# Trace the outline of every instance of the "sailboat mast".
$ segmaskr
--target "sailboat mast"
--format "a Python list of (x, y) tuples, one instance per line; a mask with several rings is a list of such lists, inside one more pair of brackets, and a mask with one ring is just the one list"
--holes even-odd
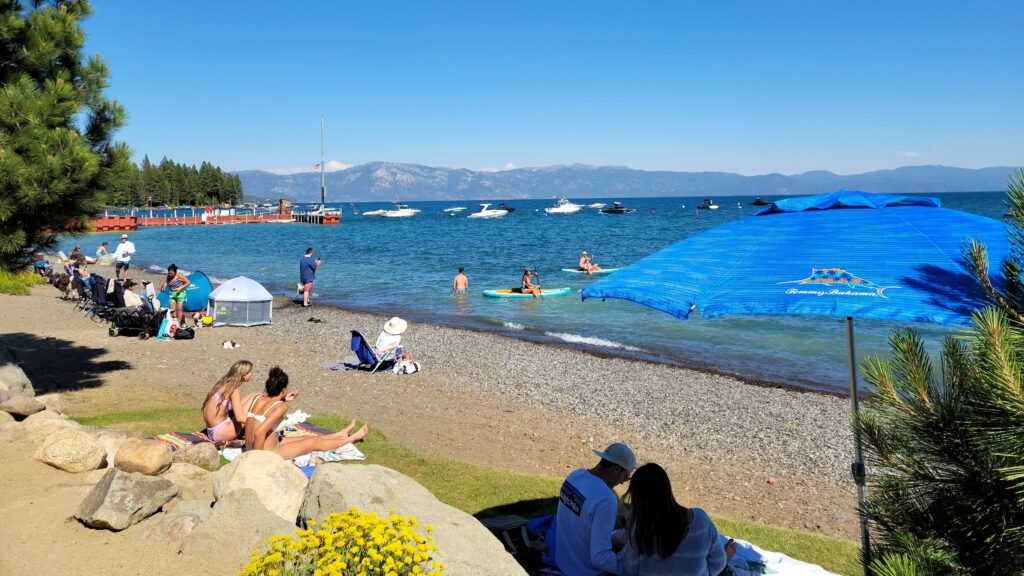
[(324, 150), (324, 117), (321, 115), (321, 160), (320, 164), (321, 186), (321, 209), (326, 211), (325, 200), (326, 189), (325, 182)]

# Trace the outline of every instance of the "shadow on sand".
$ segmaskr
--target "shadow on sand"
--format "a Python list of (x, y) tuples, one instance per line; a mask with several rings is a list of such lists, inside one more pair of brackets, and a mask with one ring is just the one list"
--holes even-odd
[[(100, 376), (108, 372), (130, 368), (131, 364), (122, 360), (110, 360), (98, 361), (98, 358), (106, 353), (107, 349), (78, 346), (69, 341), (52, 337), (42, 337), (25, 333), (0, 334), (0, 344), (5, 347), (18, 365), (24, 370), (37, 394), (77, 390), (98, 387), (102, 382)], [(0, 364), (6, 362), (0, 355)]]

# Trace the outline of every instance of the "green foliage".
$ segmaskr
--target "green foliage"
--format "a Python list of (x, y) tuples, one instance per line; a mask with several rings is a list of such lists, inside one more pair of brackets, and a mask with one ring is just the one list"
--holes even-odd
[(891, 360), (872, 358), (864, 362), (865, 379), (875, 387), (874, 402), (855, 424), (865, 440), (867, 458), (871, 469), (869, 499), (864, 511), (874, 531), (871, 571), (880, 575), (1024, 575), (1024, 321), (1021, 274), (1024, 269), (1024, 171), (1012, 174), (1009, 187), (1011, 256), (1000, 266), (1009, 282), (997, 288), (990, 280), (986, 248), (975, 242), (966, 243), (963, 254), (980, 286), (986, 291), (995, 306), (975, 313), (971, 330), (944, 341), (940, 374), (936, 374), (919, 336), (911, 330), (897, 330), (890, 336)]
[(0, 294), (17, 295), (27, 295), (31, 292), (31, 287), (37, 285), (45, 283), (45, 279), (39, 275), (25, 272), (11, 272), (0, 270)]
[(15, 270), (25, 263), (30, 250), (53, 246), (53, 233), (73, 232), (98, 209), (98, 197), (116, 183), (128, 164), (129, 148), (112, 140), (113, 133), (125, 122), (125, 111), (116, 101), (104, 97), (109, 71), (99, 56), (85, 57), (80, 53), (86, 37), (78, 23), (92, 12), (87, 0), (33, 1), (28, 8), (13, 0), (0, 0), (0, 269)]
[(175, 163), (165, 157), (158, 165), (152, 164), (147, 155), (143, 159), (141, 167), (130, 164), (125, 176), (112, 189), (106, 199), (107, 203), (118, 206), (142, 206), (167, 204), (172, 206), (185, 205), (195, 206), (228, 204), (233, 205), (242, 201), (243, 189), (238, 176), (225, 173), (222, 169), (204, 161), (200, 168)]

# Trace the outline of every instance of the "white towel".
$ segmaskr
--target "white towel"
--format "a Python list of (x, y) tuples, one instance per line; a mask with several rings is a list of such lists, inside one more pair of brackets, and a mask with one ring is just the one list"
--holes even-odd
[[(736, 540), (737, 547), (736, 552), (729, 565), (738, 576), (758, 576), (766, 574), (781, 576), (838, 576), (817, 565), (796, 560), (782, 553), (766, 551), (749, 542), (741, 540)], [(724, 546), (728, 539), (725, 535), (719, 535), (720, 544)]]

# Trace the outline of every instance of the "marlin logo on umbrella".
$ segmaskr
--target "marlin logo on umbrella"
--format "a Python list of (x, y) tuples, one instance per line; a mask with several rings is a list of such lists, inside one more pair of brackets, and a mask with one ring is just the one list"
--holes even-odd
[(874, 290), (876, 295), (882, 298), (886, 298), (883, 291), (893, 288), (899, 288), (899, 286), (880, 286), (870, 281), (856, 276), (851, 273), (841, 269), (835, 268), (826, 268), (824, 269), (812, 269), (812, 274), (808, 277), (800, 280), (781, 282), (777, 284), (816, 284), (829, 286), (833, 288), (846, 287), (852, 288), (854, 287)]

